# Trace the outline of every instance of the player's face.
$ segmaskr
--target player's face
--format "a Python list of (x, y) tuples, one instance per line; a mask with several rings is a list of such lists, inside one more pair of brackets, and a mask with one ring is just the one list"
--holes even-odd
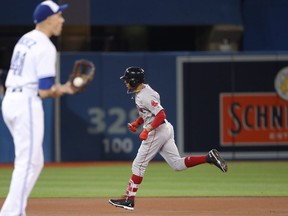
[(124, 80), (124, 82), (128, 90), (132, 90), (132, 88), (128, 81), (129, 80)]
[(63, 17), (61, 12), (58, 13), (53, 15), (49, 17), (51, 25), (51, 27), (52, 35), (57, 36), (61, 35), (63, 23), (65, 22), (65, 19)]

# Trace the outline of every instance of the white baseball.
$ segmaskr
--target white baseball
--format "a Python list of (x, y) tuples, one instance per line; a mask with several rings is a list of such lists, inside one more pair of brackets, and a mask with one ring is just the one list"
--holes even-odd
[(75, 77), (77, 78), (74, 78), (73, 83), (73, 85), (77, 87), (81, 87), (82, 86), (84, 82), (83, 78), (79, 77)]

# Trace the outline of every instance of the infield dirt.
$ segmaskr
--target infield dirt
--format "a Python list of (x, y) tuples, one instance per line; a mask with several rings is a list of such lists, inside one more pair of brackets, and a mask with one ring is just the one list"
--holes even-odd
[[(108, 215), (119, 216), (123, 215), (144, 216), (168, 216), (172, 215), (191, 216), (195, 215), (196, 216), (288, 216), (288, 197), (183, 197), (179, 198), (172, 197), (162, 198), (144, 198), (138, 197), (136, 201), (134, 212), (115, 207), (108, 203), (108, 198), (30, 198), (27, 210), (27, 216), (93, 216), (97, 215), (102, 216)], [(3, 200), (2, 198), (0, 201), (2, 206)]]

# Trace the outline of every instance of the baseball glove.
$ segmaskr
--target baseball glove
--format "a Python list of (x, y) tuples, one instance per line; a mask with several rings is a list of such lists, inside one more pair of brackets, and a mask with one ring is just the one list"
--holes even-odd
[(88, 85), (92, 80), (94, 76), (95, 72), (95, 68), (94, 64), (90, 61), (83, 59), (79, 60), (76, 60), (74, 63), (73, 71), (71, 73), (69, 77), (69, 81), (70, 81), (72, 86), (76, 93), (77, 92), (83, 92)]

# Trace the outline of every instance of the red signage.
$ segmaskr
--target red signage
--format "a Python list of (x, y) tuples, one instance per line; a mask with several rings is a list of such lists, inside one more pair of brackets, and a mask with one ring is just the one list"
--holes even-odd
[(220, 142), (222, 146), (243, 145), (241, 146), (256, 145), (288, 145), (288, 101), (283, 100), (275, 93), (220, 93)]

